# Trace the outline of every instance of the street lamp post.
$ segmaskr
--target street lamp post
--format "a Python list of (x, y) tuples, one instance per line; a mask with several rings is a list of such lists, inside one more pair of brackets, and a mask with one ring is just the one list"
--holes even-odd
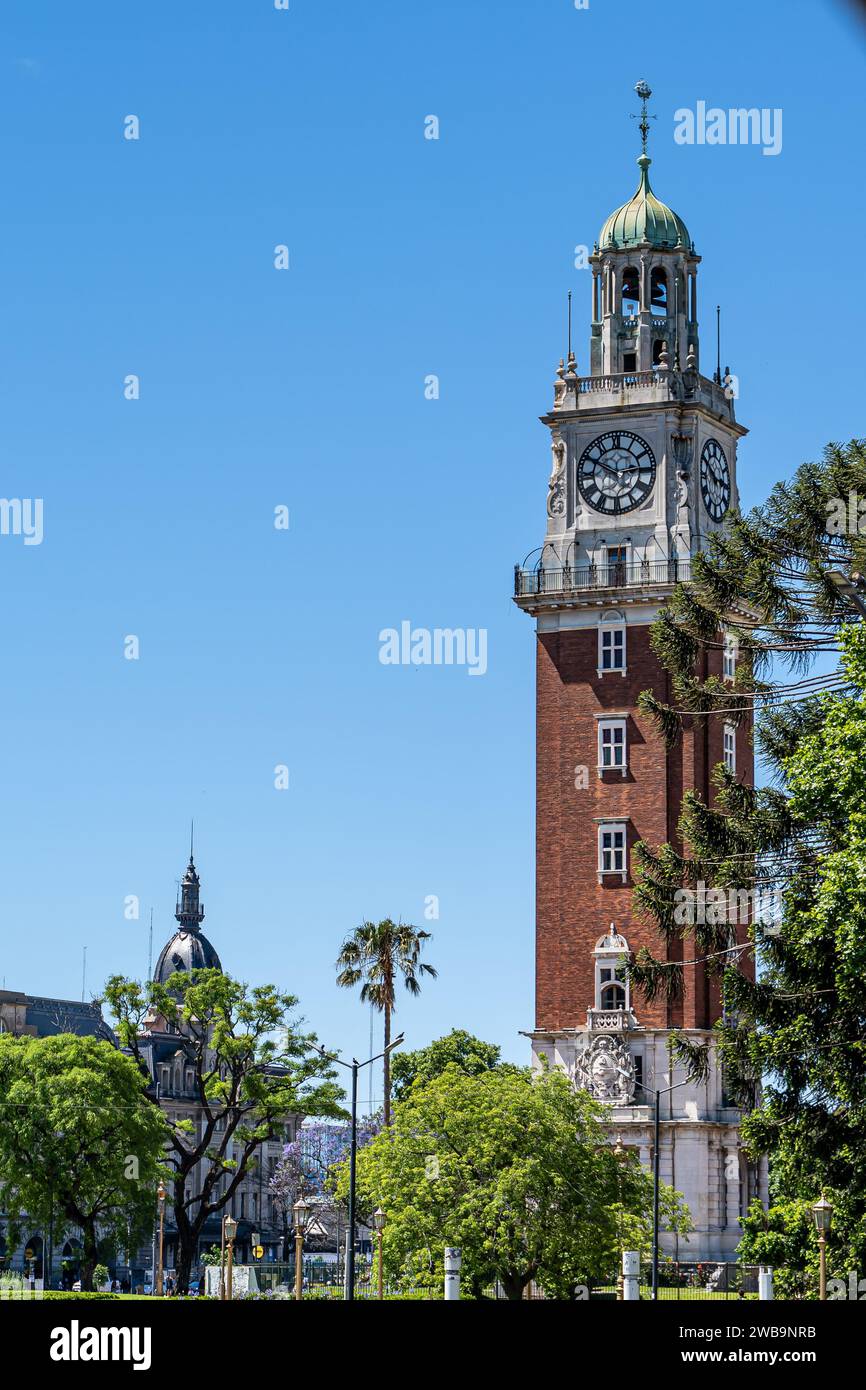
[(357, 1086), (359, 1070), (382, 1058), (403, 1043), (404, 1035), (402, 1033), (381, 1052), (363, 1062), (359, 1062), (355, 1059), (350, 1063), (320, 1047), (316, 1048), (325, 1059), (342, 1065), (352, 1072), (351, 1131), (349, 1205), (348, 1217), (345, 1301), (354, 1301), (355, 1267), (356, 1188), (357, 1126)]
[(654, 1096), (653, 1204), (652, 1280), (652, 1291), (651, 1296), (654, 1301), (658, 1299), (660, 1205), (660, 1099), (662, 1094), (670, 1094), (673, 1090), (691, 1083), (688, 1077), (686, 1080), (668, 1087), (652, 1091), (636, 1081), (634, 1086), (649, 1096)]
[(227, 1298), (231, 1301), (233, 1297), (233, 1252), (238, 1223), (229, 1214), (224, 1217), (225, 1236), (227, 1252)]
[(819, 1297), (822, 1302), (827, 1300), (826, 1255), (826, 1238), (831, 1226), (833, 1212), (833, 1208), (822, 1193), (821, 1199), (811, 1208), (818, 1235), (820, 1270), (820, 1286)]
[(165, 1204), (167, 1193), (164, 1185), (161, 1180), (157, 1190), (159, 1218), (158, 1264), (155, 1295), (161, 1297), (163, 1293), (163, 1265), (164, 1243), (164, 1224)]
[(298, 1302), (302, 1299), (303, 1277), (303, 1237), (309, 1208), (302, 1196), (293, 1206), (295, 1241), (295, 1298)]
[(621, 1140), (621, 1135), (618, 1135), (614, 1151), (614, 1156), (619, 1166), (617, 1178), (617, 1195), (620, 1212), (618, 1218), (617, 1236), (618, 1268), (616, 1287), (616, 1299), (621, 1302), (624, 1298), (624, 1276), (622, 1266), (621, 1235), (621, 1166), (626, 1156)]
[(386, 1214), (380, 1205), (374, 1214), (373, 1221), (377, 1233), (378, 1245), (378, 1299), (382, 1301), (384, 1296), (383, 1287), (383, 1232), (386, 1221)]

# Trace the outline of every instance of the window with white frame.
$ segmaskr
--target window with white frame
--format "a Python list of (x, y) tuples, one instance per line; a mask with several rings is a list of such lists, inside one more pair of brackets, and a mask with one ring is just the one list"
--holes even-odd
[(734, 725), (725, 723), (724, 727), (723, 744), (723, 754), (725, 767), (732, 773), (736, 773), (736, 731)]
[(625, 777), (627, 765), (626, 718), (621, 718), (598, 720), (598, 770), (600, 774), (608, 770), (619, 770)]
[(630, 992), (627, 967), (629, 952), (627, 940), (618, 933), (613, 922), (607, 934), (599, 938), (593, 953), (595, 961), (595, 1006), (598, 1011), (626, 1010), (630, 1008)]
[(598, 673), (615, 672), (625, 674), (626, 666), (626, 632), (625, 623), (621, 614), (616, 611), (604, 615), (599, 625), (598, 666)]
[(738, 655), (738, 644), (735, 635), (727, 631), (725, 635), (723, 654), (723, 678), (731, 681), (735, 680)]
[(610, 964), (600, 964), (598, 968), (597, 997), (597, 1008), (605, 1010), (619, 1010), (627, 1008), (627, 995), (628, 985), (625, 966)]
[(627, 841), (626, 836), (627, 827), (625, 822), (606, 822), (599, 825), (598, 834), (598, 874), (600, 879), (606, 876), (619, 876), (624, 883), (627, 877), (626, 858)]

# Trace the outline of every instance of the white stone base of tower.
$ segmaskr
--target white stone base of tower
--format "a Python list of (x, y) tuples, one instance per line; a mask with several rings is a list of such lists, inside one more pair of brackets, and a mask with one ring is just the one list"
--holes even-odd
[[(711, 1057), (707, 1080), (687, 1081), (683, 1066), (670, 1064), (669, 1031), (628, 1027), (633, 1020), (622, 1010), (621, 1028), (611, 1027), (610, 1017), (604, 1017), (600, 1026), (554, 1032), (531, 1032), (533, 1068), (557, 1067), (565, 1071), (576, 1084), (610, 1107), (605, 1126), (612, 1142), (637, 1151), (644, 1170), (653, 1173), (655, 1089), (660, 1090), (660, 1181), (679, 1192), (689, 1209), (693, 1231), (687, 1238), (662, 1230), (659, 1246), (663, 1257), (684, 1262), (734, 1262), (742, 1233), (741, 1220), (755, 1196), (768, 1203), (766, 1163), (747, 1160), (740, 1137), (741, 1112), (725, 1102), (714, 1033), (701, 1030), (678, 1030), (691, 1042), (709, 1044)], [(607, 1058), (624, 1062), (617, 1076)], [(600, 1052), (604, 1062), (592, 1067)]]

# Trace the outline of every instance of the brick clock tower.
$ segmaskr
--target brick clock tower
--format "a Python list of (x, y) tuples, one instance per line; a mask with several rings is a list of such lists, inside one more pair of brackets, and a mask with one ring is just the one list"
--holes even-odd
[[(701, 965), (686, 967), (683, 998), (649, 1004), (630, 988), (623, 966), (645, 944), (659, 959), (665, 948), (656, 930), (632, 910), (632, 850), (635, 842), (676, 842), (682, 796), (690, 788), (709, 800), (712, 769), (723, 760), (750, 783), (754, 764), (747, 730), (712, 719), (688, 729), (670, 752), (637, 705), (646, 688), (667, 699), (669, 681), (650, 645), (650, 626), (678, 580), (688, 580), (690, 560), (737, 500), (737, 445), (746, 431), (735, 419), (733, 395), (717, 367), (711, 379), (701, 373), (697, 284), (699, 257), (683, 220), (653, 194), (649, 181), (647, 85), (640, 82), (642, 145), (637, 192), (605, 221), (592, 257), (592, 314), (589, 374), (580, 376), (573, 352), (558, 369), (552, 410), (541, 418), (553, 435), (545, 542), (516, 573), (515, 602), (537, 621), (537, 790), (536, 1023), (531, 1035), (534, 1058), (562, 1068), (582, 1087), (610, 1105), (610, 1137), (637, 1149), (647, 1169), (653, 1162), (653, 1090), (661, 1090), (660, 1172), (688, 1202), (695, 1233), (687, 1240), (663, 1234), (662, 1252), (683, 1260), (731, 1259), (740, 1238), (739, 1218), (755, 1195), (766, 1197), (764, 1173), (747, 1162), (739, 1142), (739, 1112), (728, 1106), (718, 1065), (703, 1082), (686, 1084), (683, 1069), (673, 1066), (668, 1041), (674, 1029), (708, 1042), (720, 1013), (719, 987)], [(737, 654), (719, 645), (706, 673), (731, 678)], [(684, 958), (680, 941), (671, 943), (669, 959)]]

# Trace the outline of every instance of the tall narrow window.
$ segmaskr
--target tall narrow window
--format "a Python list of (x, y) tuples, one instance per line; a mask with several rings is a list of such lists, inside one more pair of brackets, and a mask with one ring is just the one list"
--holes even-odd
[(598, 720), (598, 768), (599, 774), (609, 770), (618, 770), (625, 776), (627, 768), (626, 723), (625, 718)]
[(624, 883), (627, 877), (626, 858), (626, 822), (600, 823), (598, 834), (598, 871), (599, 879), (609, 876), (619, 876)]
[(634, 316), (638, 314), (640, 307), (640, 276), (639, 269), (634, 266), (629, 266), (623, 271), (622, 286), (622, 314), (626, 317)]
[(738, 653), (738, 646), (736, 638), (732, 633), (726, 633), (723, 652), (723, 679), (733, 681), (735, 678)]
[(608, 586), (613, 587), (625, 587), (627, 579), (628, 546), (624, 545), (606, 546), (607, 574)]
[(651, 311), (654, 315), (666, 316), (668, 312), (668, 285), (665, 270), (659, 267), (654, 267), (651, 272), (650, 289), (650, 299)]
[(625, 675), (626, 667), (626, 630), (622, 615), (616, 612), (611, 612), (604, 615), (599, 626), (598, 675), (608, 672), (618, 672)]
[(734, 726), (730, 724), (724, 724), (724, 742), (723, 746), (724, 760), (725, 767), (734, 775), (736, 771), (736, 731)]

